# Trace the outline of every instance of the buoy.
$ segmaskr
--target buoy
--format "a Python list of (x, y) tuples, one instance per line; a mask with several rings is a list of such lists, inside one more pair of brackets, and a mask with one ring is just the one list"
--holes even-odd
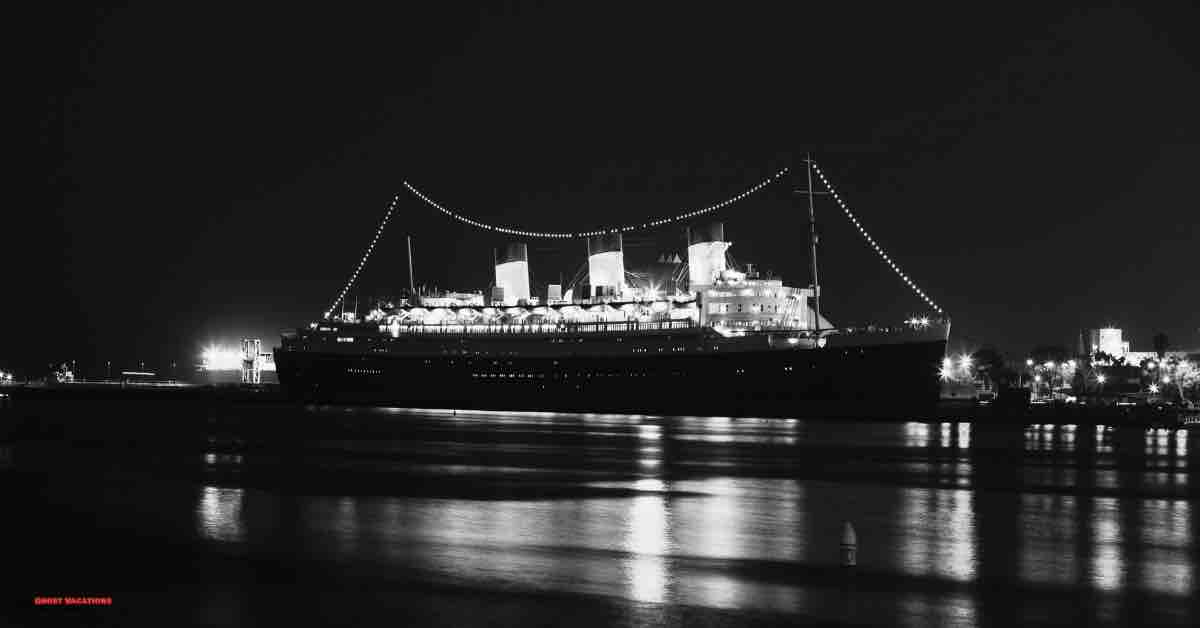
[(854, 567), (857, 563), (857, 536), (853, 525), (848, 521), (843, 524), (841, 543), (841, 563), (843, 567)]

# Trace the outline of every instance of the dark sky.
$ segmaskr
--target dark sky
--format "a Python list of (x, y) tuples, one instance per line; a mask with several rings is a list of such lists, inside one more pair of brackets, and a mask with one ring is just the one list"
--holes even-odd
[[(52, 360), (77, 359), (81, 365), (192, 362), (202, 344), (254, 334), (275, 343), (280, 329), (305, 324), (325, 308), (347, 278), (392, 196), (407, 178), (443, 202), (481, 219), (547, 230), (589, 228), (667, 214), (726, 198), (811, 151), (875, 237), (954, 319), (953, 347), (992, 344), (1018, 356), (1037, 344), (1069, 342), (1077, 328), (1116, 322), (1140, 349), (1161, 329), (1178, 345), (1200, 345), (1196, 178), (1200, 161), (1200, 68), (1195, 9), (978, 7), (895, 8), (746, 5), (567, 3), (482, 10), (453, 3), (403, 3), (391, 14), (317, 9), (151, 5), (116, 10), (14, 14), (16, 75), (35, 97), (34, 195), (4, 212), (7, 285), (0, 367), (37, 370)], [(361, 282), (365, 295), (405, 286), (404, 234), (415, 237), (417, 282), (474, 290), (487, 287), (493, 238), (451, 222), (407, 195)], [(869, 251), (833, 204), (820, 202), (822, 279), (827, 313), (836, 322), (895, 321), (922, 305)], [(803, 209), (779, 186), (721, 213), (735, 258), (781, 274), (793, 285), (807, 284)], [(584, 261), (583, 242), (531, 243), (534, 272), (542, 280), (573, 274)], [(630, 250), (631, 262), (681, 248), (678, 232), (667, 229)]]

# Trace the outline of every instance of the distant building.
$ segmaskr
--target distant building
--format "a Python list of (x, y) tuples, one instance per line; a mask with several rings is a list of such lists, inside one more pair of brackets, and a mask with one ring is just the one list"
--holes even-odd
[[(1144, 361), (1155, 361), (1160, 360), (1158, 353), (1153, 351), (1129, 351), (1124, 356), (1127, 364), (1138, 364)], [(1175, 358), (1181, 360), (1186, 360), (1198, 352), (1194, 351), (1166, 351), (1161, 359), (1169, 358)]]
[(1078, 346), (1078, 355), (1091, 355), (1097, 352), (1107, 353), (1115, 358), (1125, 357), (1130, 351), (1130, 343), (1122, 339), (1122, 329), (1109, 327), (1097, 329), (1085, 329), (1080, 332)]

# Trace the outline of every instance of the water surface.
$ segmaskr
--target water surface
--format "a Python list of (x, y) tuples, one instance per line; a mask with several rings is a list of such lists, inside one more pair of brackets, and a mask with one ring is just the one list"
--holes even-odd
[[(1197, 625), (1197, 521), (1190, 478), (1197, 442), (1196, 432), (1063, 426), (982, 427), (965, 422), (885, 422), (432, 411), (271, 406), (155, 410), (109, 405), (128, 421), (107, 420), (80, 407), (45, 409), (63, 429), (25, 433), (6, 446), (5, 481), (12, 483), (26, 527), (8, 540), (72, 547), (29, 553), (28, 585), (45, 594), (68, 585), (130, 602), (123, 611), (94, 611), (92, 618), (149, 621), (186, 610), (200, 623), (254, 625), (273, 613), (294, 613), (297, 620), (337, 623), (348, 613), (368, 619), (406, 617), (419, 623), (553, 623), (565, 612), (584, 625), (668, 623), (734, 625), (805, 622), (915, 626), (1048, 625)], [(859, 540), (856, 569), (840, 567), (839, 541), (844, 521), (853, 523)], [(69, 571), (36, 564), (65, 555), (91, 560), (90, 565)], [(120, 563), (107, 571), (95, 565), (103, 560)]]

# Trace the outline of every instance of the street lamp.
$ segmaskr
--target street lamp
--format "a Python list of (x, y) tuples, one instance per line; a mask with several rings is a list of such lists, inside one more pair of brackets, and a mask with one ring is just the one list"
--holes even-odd
[(972, 361), (972, 356), (968, 354), (964, 354), (960, 356), (960, 367), (965, 371), (971, 367)]

